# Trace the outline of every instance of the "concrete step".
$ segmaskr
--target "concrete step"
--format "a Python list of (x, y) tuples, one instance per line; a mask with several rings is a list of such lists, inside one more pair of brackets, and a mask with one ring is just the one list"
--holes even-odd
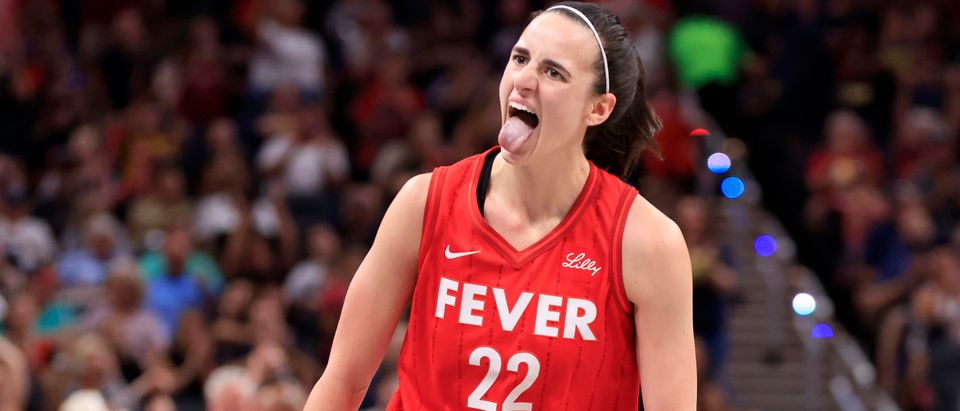
[[(802, 377), (806, 375), (806, 364), (800, 361), (789, 360), (779, 363), (772, 363), (761, 361), (728, 361), (725, 365), (725, 373), (732, 378), (743, 378), (747, 379), (760, 377), (779, 378), (791, 378)], [(822, 369), (828, 367), (821, 367)]]
[[(727, 363), (764, 363), (767, 358), (769, 350), (765, 348), (749, 350), (732, 350), (727, 353)], [(778, 350), (777, 353), (782, 363), (802, 363), (805, 358), (805, 353), (801, 350), (796, 350), (790, 349), (788, 350)]]
[[(730, 379), (730, 384), (741, 392), (791, 393), (795, 393), (802, 394), (806, 392), (807, 377), (802, 367), (795, 367), (802, 370), (795, 374), (787, 374), (773, 375), (769, 374), (751, 375), (747, 375), (737, 372), (732, 371), (728, 372)], [(818, 376), (818, 380), (821, 390), (826, 388), (824, 381), (829, 380), (831, 373), (821, 370)]]
[(839, 411), (828, 396), (821, 396), (819, 404), (816, 406), (809, 401), (804, 395), (785, 395), (773, 393), (742, 393), (738, 395), (739, 402), (744, 410), (755, 411)]
[[(766, 331), (768, 327), (766, 316), (734, 316), (729, 320), (728, 329), (730, 331)], [(775, 325), (779, 327), (783, 327), (780, 323)]]
[(758, 301), (752, 302), (748, 301), (743, 303), (731, 306), (728, 311), (732, 320), (743, 318), (750, 319), (764, 319), (770, 310), (775, 310), (780, 314), (788, 318), (794, 315), (792, 308), (789, 304), (783, 305), (773, 305), (769, 304), (765, 301)]
[[(777, 336), (769, 334), (765, 329), (733, 329), (728, 331), (728, 336), (731, 341), (735, 341), (739, 343), (744, 343), (752, 346), (769, 344), (768, 340)], [(777, 347), (782, 349), (799, 348), (803, 347), (802, 343), (795, 335), (791, 335), (787, 330), (781, 334), (781, 340), (777, 341)], [(737, 347), (731, 347), (731, 349), (737, 349)]]

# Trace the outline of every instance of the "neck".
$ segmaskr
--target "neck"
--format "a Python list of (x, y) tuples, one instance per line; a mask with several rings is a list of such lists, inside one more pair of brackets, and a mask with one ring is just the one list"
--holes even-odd
[(507, 163), (499, 153), (494, 162), (491, 174), (490, 196), (497, 196), (506, 204), (519, 211), (530, 223), (551, 219), (563, 218), (569, 211), (582, 191), (589, 175), (590, 169), (589, 163), (581, 150), (573, 150), (569, 153), (558, 153), (551, 155), (547, 161), (538, 164), (522, 165), (514, 165)]

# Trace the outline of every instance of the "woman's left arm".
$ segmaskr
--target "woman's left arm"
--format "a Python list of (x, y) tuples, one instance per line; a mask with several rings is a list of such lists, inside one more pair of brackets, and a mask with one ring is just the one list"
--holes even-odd
[(634, 306), (634, 318), (636, 326), (637, 356), (644, 407), (648, 410), (667, 410), (692, 411), (696, 409), (697, 377), (692, 311), (692, 271), (688, 249), (678, 226), (641, 197), (637, 197), (632, 206), (624, 230), (622, 254), (624, 287), (628, 297)]

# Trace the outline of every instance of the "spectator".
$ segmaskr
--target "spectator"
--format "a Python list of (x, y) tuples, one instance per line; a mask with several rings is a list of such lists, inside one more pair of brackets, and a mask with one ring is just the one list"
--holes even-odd
[(71, 372), (59, 377), (68, 379), (67, 386), (75, 386), (76, 390), (70, 392), (62, 406), (68, 410), (128, 408), (137, 403), (142, 395), (157, 388), (157, 381), (146, 376), (129, 385), (120, 375), (116, 357), (108, 342), (97, 334), (83, 334), (69, 345), (68, 350), (63, 354), (71, 365)]
[[(190, 43), (192, 47), (186, 57), (184, 65), (184, 79), (183, 90), (176, 105), (187, 120), (197, 124), (204, 124), (226, 115), (229, 107), (229, 87), (223, 51), (220, 41), (221, 30), (216, 21), (208, 17), (198, 16), (190, 22)], [(280, 52), (289, 52), (287, 49)]]
[(930, 381), (936, 393), (936, 410), (948, 410), (957, 408), (960, 400), (960, 376), (958, 372), (960, 368), (960, 257), (953, 250), (939, 249), (931, 255), (932, 277), (913, 296), (913, 310), (918, 320), (931, 331), (928, 335), (929, 353), (928, 364)]
[(158, 170), (150, 193), (139, 197), (133, 201), (127, 219), (131, 235), (140, 250), (155, 250), (159, 248), (165, 226), (173, 222), (180, 222), (189, 221), (193, 214), (193, 202), (186, 195), (186, 184), (183, 173), (175, 167), (169, 166)]
[(353, 81), (364, 81), (371, 75), (383, 53), (401, 53), (411, 50), (410, 35), (407, 30), (395, 24), (391, 19), (391, 11), (388, 5), (381, 0), (363, 0), (361, 1), (339, 1), (331, 7), (326, 21), (327, 31), (338, 36), (342, 46), (346, 78)]
[(911, 179), (918, 176), (926, 159), (934, 150), (941, 149), (943, 144), (948, 142), (947, 131), (940, 115), (932, 109), (918, 107), (907, 112), (895, 140), (893, 150), (893, 171), (898, 179)]
[(91, 309), (82, 322), (83, 327), (88, 330), (97, 331), (107, 339), (116, 350), (121, 371), (126, 379), (133, 380), (146, 370), (152, 367), (157, 359), (171, 347), (171, 340), (161, 319), (143, 306), (145, 289), (134, 261), (121, 261), (112, 265), (105, 287), (107, 302)]
[(215, 295), (219, 294), (223, 286), (224, 278), (216, 262), (206, 253), (194, 248), (190, 230), (182, 225), (173, 224), (165, 231), (161, 250), (147, 252), (139, 260), (141, 272), (147, 282), (159, 277), (170, 274), (177, 270), (181, 270), (201, 287), (204, 293)]
[(139, 262), (147, 286), (146, 307), (162, 319), (167, 339), (172, 337), (177, 329), (182, 313), (192, 309), (201, 309), (204, 305), (206, 296), (219, 292), (223, 279), (215, 264), (207, 255), (193, 251), (189, 230), (181, 227), (175, 227), (166, 231), (162, 253), (153, 252), (146, 255)]
[(106, 280), (109, 266), (120, 259), (129, 257), (116, 249), (114, 233), (114, 222), (111, 217), (102, 214), (90, 218), (86, 226), (84, 238), (85, 243), (84, 247), (65, 253), (58, 265), (58, 277), (62, 285), (68, 287), (99, 285)]
[(204, 383), (209, 377), (212, 370), (216, 367), (213, 342), (202, 312), (191, 309), (183, 314), (174, 338), (172, 347), (154, 368), (154, 374), (169, 376), (169, 384), (166, 388), (165, 393), (171, 395), (175, 402), (178, 410), (198, 410), (209, 409), (210, 405), (204, 405)]
[(275, 383), (269, 384), (260, 388), (257, 393), (257, 406), (259, 410), (280, 411), (295, 411), (302, 410), (305, 405), (307, 393), (300, 384), (286, 382), (288, 383)]
[(307, 245), (308, 259), (297, 264), (288, 275), (283, 287), (284, 299), (287, 303), (302, 306), (308, 306), (313, 299), (324, 285), (333, 261), (341, 254), (342, 245), (338, 234), (333, 227), (326, 225), (313, 226), (308, 232)]
[(752, 52), (741, 35), (734, 26), (717, 18), (706, 16), (688, 16), (677, 21), (668, 36), (668, 51), (680, 82), (684, 88), (697, 91), (703, 108), (715, 118), (721, 128), (732, 135), (740, 135), (738, 101), (736, 94), (736, 84), (741, 78), (741, 70), (752, 60)]
[(370, 169), (375, 154), (385, 142), (405, 136), (412, 122), (424, 109), (423, 94), (409, 82), (409, 58), (406, 54), (396, 53), (383, 57), (372, 80), (366, 83), (350, 106), (350, 118), (358, 128), (357, 153), (354, 157), (356, 167), (365, 172)]
[(216, 369), (210, 376), (204, 386), (204, 397), (210, 411), (248, 411), (250, 402), (255, 398), (256, 390), (256, 383), (243, 366), (229, 365)]
[(292, 84), (309, 94), (319, 96), (324, 90), (326, 51), (325, 46), (317, 36), (305, 30), (301, 26), (305, 5), (298, 0), (278, 0), (263, 5), (268, 10), (256, 28), (256, 34), (261, 46), (250, 62), (250, 85), (255, 91), (268, 92), (278, 85)]
[(864, 322), (870, 328), (874, 328), (885, 310), (908, 295), (931, 269), (931, 260), (927, 253), (934, 244), (935, 229), (928, 210), (919, 204), (904, 204), (896, 213), (896, 221), (875, 227), (868, 239), (864, 259), (865, 266), (859, 269), (859, 283), (856, 287), (854, 299)]
[(257, 164), (260, 172), (268, 177), (276, 177), (276, 182), (282, 182), (290, 196), (316, 197), (343, 182), (349, 172), (349, 164), (345, 147), (333, 133), (324, 119), (325, 113), (316, 106), (309, 106), (300, 110), (296, 117), (290, 120), (297, 123), (286, 133), (273, 134), (262, 147), (257, 156)]
[(732, 262), (729, 251), (721, 249), (709, 227), (710, 220), (707, 205), (698, 198), (686, 197), (677, 202), (676, 220), (682, 231), (689, 247), (693, 270), (694, 280), (693, 296), (694, 300), (694, 332), (702, 341), (707, 352), (712, 378), (720, 378), (723, 374), (729, 342), (726, 328), (728, 320), (728, 301), (735, 290), (737, 282), (736, 272), (730, 267)]
[[(28, 191), (27, 182), (22, 174), (18, 178), (15, 173), (13, 178), (9, 180), (2, 187), (2, 199), (0, 199), (0, 246), (6, 259), (15, 267), (25, 273), (31, 273), (39, 268), (43, 264), (53, 261), (57, 249), (52, 230), (46, 222), (30, 215), (31, 211), (30, 197)], [(17, 173), (17, 166), (12, 164), (10, 172)]]
[(237, 229), (241, 216), (241, 208), (246, 205), (247, 195), (251, 185), (251, 176), (245, 162), (240, 157), (230, 154), (212, 157), (202, 172), (200, 191), (204, 196), (197, 203), (193, 224), (200, 240), (206, 243), (215, 243), (214, 252), (218, 255), (225, 237)]
[(142, 92), (147, 83), (146, 79), (148, 75), (148, 38), (141, 13), (135, 9), (127, 9), (116, 14), (113, 20), (111, 30), (112, 43), (99, 58), (100, 71), (112, 108), (121, 109), (125, 107), (138, 95)]
[(281, 186), (274, 186), (266, 198), (258, 199), (252, 206), (239, 202), (239, 224), (225, 239), (224, 247), (219, 256), (220, 263), (227, 275), (233, 278), (244, 278), (260, 284), (278, 284), (282, 282), (282, 275), (294, 264), (298, 247), (298, 235), (293, 219), (286, 205), (285, 197)]
[(217, 363), (228, 363), (244, 357), (252, 350), (253, 336), (256, 330), (250, 325), (247, 314), (253, 298), (254, 287), (251, 282), (244, 280), (236, 280), (228, 284), (217, 306), (217, 313), (210, 327), (214, 346)]
[(48, 363), (54, 347), (52, 340), (38, 334), (35, 327), (39, 314), (40, 307), (36, 297), (32, 294), (27, 292), (16, 293), (10, 300), (6, 323), (6, 336), (26, 357), (32, 369), (40, 369)]
[(821, 200), (829, 204), (836, 204), (836, 192), (861, 181), (871, 185), (879, 184), (883, 179), (883, 157), (871, 143), (866, 125), (854, 113), (847, 111), (838, 111), (831, 115), (825, 128), (825, 147), (812, 154), (807, 167), (807, 185), (815, 198), (826, 197)]

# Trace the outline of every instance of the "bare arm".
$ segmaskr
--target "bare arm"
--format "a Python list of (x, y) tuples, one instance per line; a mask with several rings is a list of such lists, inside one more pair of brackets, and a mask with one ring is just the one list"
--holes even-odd
[(623, 272), (625, 289), (628, 297), (634, 305), (637, 342), (637, 357), (645, 409), (694, 411), (696, 407), (697, 380), (692, 317), (692, 272), (690, 258), (684, 239), (677, 225), (639, 196), (631, 208), (624, 232), (623, 249)]
[(424, 209), (430, 180), (429, 173), (413, 177), (400, 191), (389, 208), (382, 222), (371, 250), (364, 259), (350, 285), (335, 336), (328, 364), (323, 374), (309, 396), (305, 410), (357, 410), (376, 370), (380, 364), (403, 310), (410, 299), (416, 280), (416, 270)]
[(0, 411), (24, 409), (29, 391), (29, 365), (27, 360), (23, 354), (12, 342), (0, 335), (0, 376), (9, 378), (9, 380), (0, 385)]

